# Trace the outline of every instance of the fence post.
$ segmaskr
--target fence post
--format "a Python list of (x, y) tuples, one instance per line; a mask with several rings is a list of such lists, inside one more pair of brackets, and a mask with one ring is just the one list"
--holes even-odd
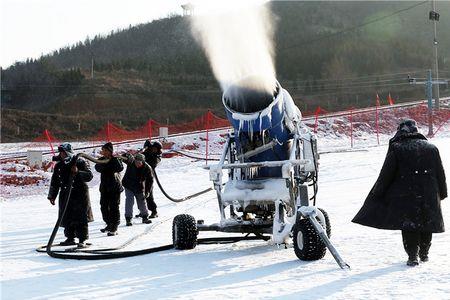
[(350, 130), (351, 144), (351, 148), (353, 148), (353, 108), (350, 108)]
[(108, 120), (106, 128), (106, 134), (107, 142), (110, 142), (111, 141), (110, 130), (110, 123)]
[(52, 155), (55, 156), (55, 154), (54, 150), (50, 136), (50, 135), (47, 129), (46, 130), (45, 128), (44, 133), (50, 146)]
[(317, 133), (318, 121), (318, 116), (321, 110), (320, 106), (318, 107), (317, 108), (315, 112), (315, 118), (314, 131), (315, 135)]
[(206, 164), (208, 164), (208, 160), (209, 144), (209, 133), (210, 119), (210, 115), (211, 113), (209, 109), (208, 110), (206, 116), (206, 122), (205, 126), (206, 132), (206, 149), (205, 154)]
[(377, 144), (380, 145), (379, 134), (379, 118), (378, 103), (377, 103), (375, 112), (376, 122), (376, 128), (377, 140)]
[(428, 70), (428, 73), (426, 85), (427, 92), (428, 106), (428, 129), (429, 127), (428, 136), (430, 136), (430, 138), (433, 134), (433, 118), (432, 99), (432, 87), (433, 89), (432, 79), (431, 70)]
[(152, 138), (152, 120), (151, 118), (148, 122), (148, 135), (150, 142)]

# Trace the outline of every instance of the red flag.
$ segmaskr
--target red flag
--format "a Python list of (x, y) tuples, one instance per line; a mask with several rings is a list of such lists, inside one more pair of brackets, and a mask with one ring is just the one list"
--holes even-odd
[(378, 93), (376, 95), (376, 106), (380, 106), (380, 99)]
[(390, 94), (390, 92), (387, 99), (390, 105), (393, 105), (394, 103), (394, 102)]

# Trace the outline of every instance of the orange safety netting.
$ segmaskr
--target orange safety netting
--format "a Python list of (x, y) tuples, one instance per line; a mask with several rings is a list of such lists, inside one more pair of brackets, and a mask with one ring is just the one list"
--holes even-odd
[[(333, 127), (338, 133), (348, 135), (353, 138), (353, 131), (358, 132), (363, 132), (376, 134), (378, 139), (379, 133), (390, 134), (394, 131), (398, 120), (404, 118), (412, 118), (419, 124), (428, 124), (429, 121), (428, 108), (425, 103), (409, 107), (396, 107), (382, 108), (376, 107), (362, 112), (357, 110), (351, 109), (346, 112), (330, 113), (319, 106), (314, 113), (314, 124), (306, 124), (313, 128), (315, 133), (319, 130), (320, 124), (327, 123), (329, 118), (336, 119), (332, 122), (337, 126)], [(121, 141), (141, 139), (150, 139), (160, 135), (160, 128), (167, 127), (169, 135), (191, 132), (202, 131), (206, 133), (206, 137), (204, 140), (208, 143), (208, 134), (209, 130), (220, 128), (229, 127), (229, 120), (218, 117), (209, 111), (198, 118), (186, 123), (170, 125), (161, 124), (153, 120), (149, 120), (142, 126), (134, 130), (126, 130), (113, 123), (109, 122), (103, 126), (99, 132), (89, 140), (98, 142), (103, 141), (121, 142)], [(43, 133), (26, 146), (27, 148), (50, 149), (54, 153), (54, 146), (58, 145), (59, 141), (46, 129)], [(433, 135), (437, 133), (450, 119), (450, 110), (444, 108), (438, 111), (433, 111), (432, 120), (434, 127)], [(319, 115), (325, 114), (325, 119)]]
[(136, 136), (135, 132), (126, 130), (121, 128), (117, 125), (111, 122), (107, 122), (93, 138), (92, 140), (101, 141), (120, 142), (118, 141), (130, 140), (140, 138), (139, 136)]
[(339, 135), (344, 135), (349, 136), (352, 148), (356, 139), (368, 140), (367, 134), (375, 136), (378, 144), (380, 144), (380, 134), (385, 134), (389, 135), (396, 131), (399, 120), (407, 118), (413, 119), (421, 126), (429, 124), (433, 124), (433, 131), (428, 133), (428, 137), (432, 137), (438, 132), (450, 121), (450, 109), (446, 108), (441, 108), (441, 110), (431, 110), (431, 116), (427, 104), (422, 103), (409, 107), (396, 106), (379, 108), (378, 106), (360, 111), (351, 108), (347, 111), (325, 115), (319, 119), (319, 115), (327, 112), (318, 106), (315, 112), (314, 124), (309, 123), (308, 126), (314, 129), (314, 132), (321, 131), (329, 132), (329, 130)]
[(42, 134), (32, 140), (32, 142), (26, 145), (25, 148), (42, 149), (46, 149), (44, 150), (50, 149), (52, 154), (56, 153), (55, 152), (55, 146), (56, 148), (58, 144), (59, 146), (60, 141), (53, 136), (50, 132), (49, 130), (45, 129), (42, 133)]
[(114, 142), (127, 140), (151, 138), (159, 135), (160, 128), (167, 127), (169, 135), (188, 132), (202, 131), (230, 126), (228, 120), (216, 116), (210, 111), (209, 111), (193, 121), (180, 124), (168, 125), (159, 123), (153, 120), (149, 120), (141, 127), (135, 130), (129, 131), (121, 128), (117, 125), (109, 122), (103, 127), (93, 139), (99, 141), (114, 141)]

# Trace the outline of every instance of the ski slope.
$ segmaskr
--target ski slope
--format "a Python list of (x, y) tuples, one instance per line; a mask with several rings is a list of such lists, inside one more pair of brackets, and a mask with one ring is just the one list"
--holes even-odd
[[(322, 152), (320, 163), (318, 206), (328, 211), (332, 225), (332, 241), (342, 256), (351, 265), (351, 270), (341, 270), (328, 252), (322, 261), (304, 262), (297, 259), (292, 248), (279, 248), (263, 241), (250, 241), (224, 245), (199, 245), (196, 249), (185, 251), (172, 250), (136, 257), (98, 261), (59, 260), (37, 252), (35, 248), (46, 243), (57, 218), (57, 209), (46, 200), (47, 186), (16, 188), (0, 201), (1, 217), (1, 299), (247, 299), (450, 299), (450, 233), (434, 234), (429, 261), (414, 268), (407, 267), (399, 231), (385, 231), (368, 228), (349, 222), (361, 206), (381, 168), (388, 146), (368, 147), (352, 152), (332, 152), (349, 144), (346, 139), (319, 138), (319, 148)], [(155, 197), (159, 207), (159, 218), (149, 225), (141, 224), (139, 219), (134, 219), (135, 225), (127, 228), (122, 218), (118, 236), (107, 237), (98, 230), (103, 227), (99, 204), (99, 175), (94, 171), (95, 178), (89, 183), (95, 221), (89, 225), (91, 247), (115, 247), (140, 234), (140, 238), (127, 246), (125, 250), (141, 249), (171, 243), (172, 218), (177, 214), (188, 213), (208, 223), (217, 221), (219, 217), (215, 193), (211, 192), (189, 201), (176, 204), (165, 199), (156, 186)], [(200, 167), (205, 163), (181, 157), (163, 160), (157, 169), (161, 183), (173, 197), (185, 196), (211, 186), (207, 172)], [(448, 178), (450, 173), (450, 136), (444, 134), (430, 141), (439, 147)], [(442, 201), (444, 219), (449, 227), (450, 199)], [(218, 236), (218, 233), (200, 233), (200, 237)], [(55, 241), (64, 239), (61, 229)], [(121, 213), (123, 217), (124, 197), (122, 193)]]

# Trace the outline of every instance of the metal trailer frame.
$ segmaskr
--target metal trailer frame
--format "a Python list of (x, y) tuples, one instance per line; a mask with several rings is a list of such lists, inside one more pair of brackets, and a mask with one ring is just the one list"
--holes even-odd
[[(213, 231), (235, 233), (271, 234), (273, 243), (278, 245), (283, 244), (287, 245), (291, 242), (293, 228), (297, 221), (304, 218), (310, 221), (320, 238), (331, 253), (341, 268), (349, 268), (349, 264), (345, 263), (329, 239), (324, 229), (326, 222), (325, 217), (321, 210), (314, 206), (317, 187), (317, 164), (318, 156), (315, 136), (307, 129), (296, 124), (296, 130), (294, 134), (288, 160), (256, 162), (243, 162), (244, 159), (267, 150), (271, 147), (267, 144), (246, 153), (238, 155), (235, 145), (235, 137), (233, 133), (228, 135), (220, 160), (217, 164), (203, 167), (209, 170), (210, 179), (213, 183), (217, 196), (220, 214), (220, 222), (207, 225), (201, 219), (197, 223), (197, 231)], [(259, 217), (251, 219), (245, 218), (244, 207), (241, 214), (238, 213), (234, 204), (226, 204), (223, 200), (223, 170), (228, 170), (229, 180), (241, 180), (242, 171), (259, 167), (281, 167), (283, 178), (289, 191), (290, 200), (286, 202), (279, 199), (274, 201), (275, 210), (272, 218), (263, 218)], [(314, 195), (310, 199), (308, 195), (308, 184), (314, 187)], [(314, 205), (310, 205), (310, 201), (314, 199)], [(226, 211), (229, 206), (229, 212), (228, 217)]]

